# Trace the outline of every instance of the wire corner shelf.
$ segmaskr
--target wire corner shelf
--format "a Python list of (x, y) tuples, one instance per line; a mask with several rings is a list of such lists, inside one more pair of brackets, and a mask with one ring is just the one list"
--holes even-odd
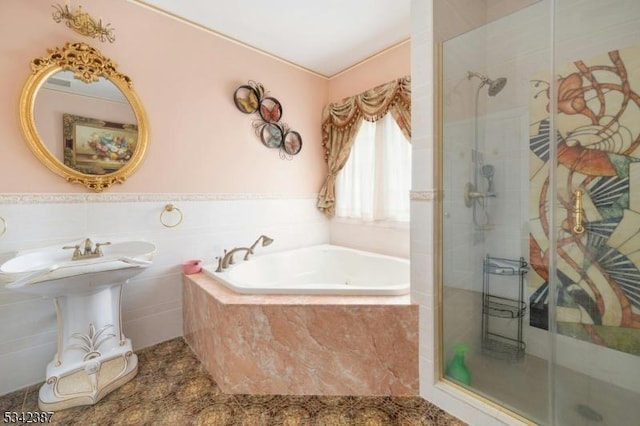
[[(524, 258), (513, 259), (494, 257), (487, 254), (483, 261), (482, 325), (482, 348), (483, 352), (493, 357), (506, 360), (517, 361), (523, 358), (526, 347), (523, 337), (523, 321), (526, 311), (526, 304), (524, 300), (524, 277), (528, 270), (528, 265)], [(510, 323), (496, 324), (494, 319), (503, 320), (516, 320), (513, 327)], [(500, 285), (494, 282), (499, 276), (506, 277)], [(515, 277), (516, 283), (511, 282), (508, 277)]]

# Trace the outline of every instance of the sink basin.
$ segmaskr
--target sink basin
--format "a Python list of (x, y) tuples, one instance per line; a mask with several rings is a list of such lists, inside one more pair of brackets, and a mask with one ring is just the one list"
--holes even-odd
[(62, 245), (20, 252), (0, 266), (0, 272), (8, 283), (5, 288), (17, 291), (39, 294), (45, 296), (54, 296), (67, 294), (92, 292), (98, 289), (121, 283), (142, 272), (147, 267), (151, 265), (156, 249), (154, 244), (144, 241), (124, 241), (102, 246), (103, 256), (85, 259), (71, 260), (71, 251), (62, 249)]
[(8, 289), (36, 294), (52, 298), (55, 307), (57, 320), (57, 351), (53, 359), (46, 367), (46, 380), (39, 390), (39, 406), (42, 411), (55, 411), (75, 406), (94, 404), (110, 392), (132, 379), (138, 372), (138, 362), (130, 339), (125, 337), (121, 319), (121, 305), (124, 285), (132, 277), (142, 272), (151, 265), (156, 249), (154, 244), (143, 241), (128, 241), (100, 244), (103, 256), (73, 260), (73, 256), (81, 256), (81, 246), (90, 252), (97, 250), (87, 238), (76, 247), (76, 243), (67, 244), (73, 251), (63, 249), (62, 245), (18, 252), (0, 265), (0, 276)]

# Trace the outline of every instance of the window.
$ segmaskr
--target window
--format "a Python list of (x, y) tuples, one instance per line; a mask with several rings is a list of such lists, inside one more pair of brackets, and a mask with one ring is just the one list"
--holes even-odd
[(383, 118), (373, 123), (364, 120), (352, 146), (350, 155), (344, 167), (336, 176), (336, 216), (360, 219), (364, 221), (409, 221), (409, 194), (411, 182), (411, 146), (396, 123), (391, 114), (386, 114)]

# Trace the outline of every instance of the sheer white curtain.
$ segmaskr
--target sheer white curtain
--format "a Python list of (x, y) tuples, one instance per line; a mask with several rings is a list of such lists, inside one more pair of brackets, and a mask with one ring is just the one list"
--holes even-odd
[(390, 114), (386, 114), (383, 118), (373, 123), (364, 120), (356, 136), (348, 161), (336, 177), (336, 216), (359, 219), (366, 221), (409, 221), (409, 194), (411, 182), (411, 146)]

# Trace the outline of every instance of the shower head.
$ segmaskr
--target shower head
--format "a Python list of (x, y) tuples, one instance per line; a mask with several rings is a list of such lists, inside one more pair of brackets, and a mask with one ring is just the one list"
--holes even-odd
[(481, 172), (482, 176), (486, 178), (488, 183), (487, 193), (491, 194), (494, 192), (493, 183), (493, 178), (495, 170), (494, 166), (492, 165), (486, 164), (481, 167)]
[(489, 87), (488, 92), (489, 96), (495, 96), (503, 89), (507, 82), (507, 79), (503, 77), (499, 78), (495, 79), (497, 80), (491, 80), (489, 83)]
[(492, 165), (486, 164), (488, 165), (483, 165), (481, 168), (481, 173), (484, 177), (488, 178), (492, 178), (494, 174), (494, 166)]
[(274, 240), (274, 239), (269, 237), (265, 235), (261, 235), (251, 246), (247, 251), (244, 257), (244, 260), (248, 260), (250, 254), (253, 254), (254, 249), (255, 249), (260, 242), (261, 242), (262, 247), (264, 247), (268, 246), (275, 241)]
[(485, 85), (489, 85), (488, 92), (489, 96), (495, 96), (503, 89), (507, 82), (507, 79), (503, 77), (498, 78), (494, 80), (490, 79), (486, 75), (468, 70), (467, 74), (467, 78), (470, 79), (476, 77), (481, 80), (481, 84), (479, 88), (483, 87)]

